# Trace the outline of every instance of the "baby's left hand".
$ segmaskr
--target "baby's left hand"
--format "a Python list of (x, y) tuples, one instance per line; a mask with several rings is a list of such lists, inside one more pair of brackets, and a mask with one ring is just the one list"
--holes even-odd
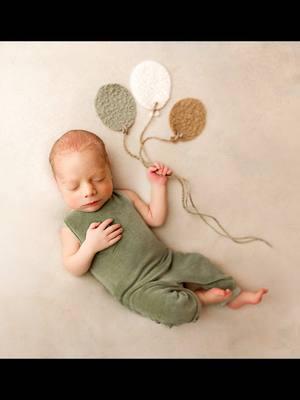
[(151, 183), (159, 184), (164, 186), (167, 182), (168, 176), (171, 176), (173, 172), (170, 168), (159, 162), (155, 162), (154, 164), (149, 167), (148, 168), (147, 173), (148, 171), (148, 178)]

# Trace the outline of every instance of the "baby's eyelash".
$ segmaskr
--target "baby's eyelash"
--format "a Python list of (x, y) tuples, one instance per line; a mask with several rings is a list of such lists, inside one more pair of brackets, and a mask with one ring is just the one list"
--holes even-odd
[[(72, 188), (67, 188), (68, 191), (73, 191), (79, 188), (78, 187), (77, 185), (76, 187)], [(105, 180), (105, 178), (101, 178), (103, 179), (94, 179), (94, 182), (100, 182)]]

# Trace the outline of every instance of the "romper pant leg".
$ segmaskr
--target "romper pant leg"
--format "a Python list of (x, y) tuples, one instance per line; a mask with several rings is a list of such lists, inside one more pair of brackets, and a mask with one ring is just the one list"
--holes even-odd
[(161, 280), (157, 281), (153, 281), (145, 284), (131, 294), (128, 303), (129, 308), (134, 311), (159, 323), (162, 323), (169, 326), (178, 325), (185, 323), (196, 321), (199, 317), (201, 307), (201, 303), (197, 295), (192, 291), (180, 285), (172, 284)]
[(199, 253), (186, 253), (173, 251), (173, 255), (172, 266), (168, 272), (161, 277), (162, 280), (169, 282), (180, 284), (185, 283), (190, 283), (189, 287), (193, 290), (202, 289), (210, 289), (214, 287), (225, 289), (232, 289), (232, 295), (228, 299), (218, 305), (224, 305), (233, 300), (241, 291), (232, 276), (225, 274), (207, 257)]

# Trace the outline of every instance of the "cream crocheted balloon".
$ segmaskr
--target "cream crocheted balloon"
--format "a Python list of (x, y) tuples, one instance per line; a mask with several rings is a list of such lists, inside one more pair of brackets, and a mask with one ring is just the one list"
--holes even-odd
[(133, 70), (130, 77), (130, 87), (133, 94), (138, 103), (142, 105), (145, 109), (153, 110), (155, 103), (158, 103), (156, 107), (157, 109), (161, 109), (166, 103), (170, 97), (171, 85), (171, 81), (170, 76), (166, 68), (162, 65), (154, 61), (144, 61), (136, 66)]

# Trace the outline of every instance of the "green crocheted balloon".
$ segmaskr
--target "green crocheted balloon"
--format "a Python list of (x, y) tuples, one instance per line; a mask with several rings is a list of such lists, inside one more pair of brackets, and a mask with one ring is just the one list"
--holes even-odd
[(124, 87), (118, 84), (106, 84), (99, 89), (95, 102), (95, 106), (98, 114), (103, 124), (112, 130), (119, 131), (127, 130), (134, 123), (136, 116), (136, 104), (134, 99), (130, 92)]

